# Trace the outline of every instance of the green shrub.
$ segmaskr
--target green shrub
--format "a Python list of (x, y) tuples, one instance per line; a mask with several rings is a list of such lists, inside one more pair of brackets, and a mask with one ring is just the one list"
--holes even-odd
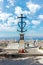
[(43, 49), (40, 45), (39, 49), (42, 49), (43, 51)]

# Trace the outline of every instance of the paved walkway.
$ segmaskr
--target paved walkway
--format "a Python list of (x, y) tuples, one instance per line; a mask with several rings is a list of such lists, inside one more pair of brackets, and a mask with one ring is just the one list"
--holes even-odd
[(43, 59), (40, 57), (33, 57), (31, 58), (24, 58), (16, 60), (17, 59), (0, 59), (0, 65), (43, 65)]

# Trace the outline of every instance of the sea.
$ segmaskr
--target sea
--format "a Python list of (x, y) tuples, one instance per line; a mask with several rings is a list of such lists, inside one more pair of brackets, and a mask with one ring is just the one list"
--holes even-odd
[[(0, 37), (0, 40), (18, 40), (16, 41), (20, 40), (20, 37)], [(43, 37), (24, 37), (24, 40), (43, 40)]]

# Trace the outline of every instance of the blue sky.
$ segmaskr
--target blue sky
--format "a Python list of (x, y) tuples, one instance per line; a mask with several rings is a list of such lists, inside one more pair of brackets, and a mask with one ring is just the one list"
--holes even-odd
[(27, 36), (35, 37), (33, 36), (38, 37), (43, 37), (43, 0), (0, 0), (0, 37), (10, 37), (19, 36), (19, 32), (16, 30), (19, 28), (17, 24), (19, 21), (20, 23), (20, 19), (16, 18), (19, 16), (20, 16), (21, 13), (28, 18), (25, 19), (25, 21), (27, 24), (25, 28), (26, 29), (27, 28), (28, 29), (27, 32), (24, 33), (26, 37)]

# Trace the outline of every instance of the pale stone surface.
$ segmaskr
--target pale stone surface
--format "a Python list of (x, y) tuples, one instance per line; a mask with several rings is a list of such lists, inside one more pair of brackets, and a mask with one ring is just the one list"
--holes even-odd
[(25, 45), (21, 43), (19, 43), (19, 49), (25, 49)]
[[(43, 56), (38, 56), (40, 57), (37, 57), (39, 63), (43, 64)], [(40, 58), (40, 59), (39, 60), (39, 58)]]
[(19, 49), (25, 49), (25, 47), (24, 40), (20, 40), (19, 45)]
[(42, 53), (43, 55), (43, 50), (42, 50), (38, 48), (37, 47), (38, 52)]
[(18, 43), (22, 44), (20, 43), (24, 44), (24, 40), (19, 40), (21, 41)]
[(6, 48), (3, 49), (18, 49), (19, 47), (19, 43), (12, 43), (8, 44)]

